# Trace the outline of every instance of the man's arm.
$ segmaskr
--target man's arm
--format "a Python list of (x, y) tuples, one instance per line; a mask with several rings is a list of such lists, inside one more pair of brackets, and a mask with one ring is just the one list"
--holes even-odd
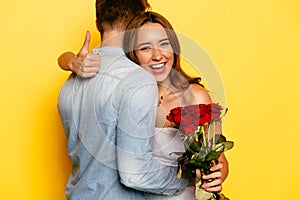
[(117, 153), (119, 172), (122, 184), (135, 189), (158, 194), (171, 195), (181, 191), (186, 187), (188, 180), (184, 178), (179, 180), (176, 176), (177, 172), (177, 167), (165, 166), (153, 159), (153, 151), (152, 147), (155, 128), (156, 113), (157, 107), (157, 85), (152, 75), (143, 73), (136, 73), (132, 73), (127, 79), (132, 79), (133, 85), (137, 84), (129, 89), (124, 94), (120, 104), (120, 108), (117, 131)]

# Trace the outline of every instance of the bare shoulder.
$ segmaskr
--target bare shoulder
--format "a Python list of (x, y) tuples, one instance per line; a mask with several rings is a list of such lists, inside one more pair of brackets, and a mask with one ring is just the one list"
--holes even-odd
[(210, 101), (212, 101), (210, 96), (206, 89), (201, 86), (197, 84), (192, 84), (191, 83), (190, 88), (198, 104), (207, 104), (212, 102)]

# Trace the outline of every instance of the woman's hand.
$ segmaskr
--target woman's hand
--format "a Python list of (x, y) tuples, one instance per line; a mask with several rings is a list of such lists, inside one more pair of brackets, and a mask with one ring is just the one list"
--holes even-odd
[(95, 76), (99, 70), (100, 64), (100, 56), (95, 54), (88, 54), (84, 57), (79, 53), (78, 55), (71, 58), (68, 63), (69, 69), (74, 72), (78, 75), (85, 78), (90, 78)]
[(222, 178), (222, 171), (223, 165), (222, 163), (218, 163), (218, 164), (212, 167), (211, 168), (212, 173), (211, 173), (207, 175), (203, 175), (202, 178), (206, 180), (207, 179), (215, 179), (211, 182), (205, 182), (200, 186), (208, 192), (221, 192), (222, 188), (222, 181), (223, 183), (221, 176)]
[(74, 72), (78, 75), (85, 78), (89, 78), (95, 76), (98, 71), (99, 71), (100, 63), (100, 56), (95, 54), (90, 54), (89, 51), (89, 46), (91, 37), (89, 31), (87, 31), (86, 34), (85, 40), (82, 47), (77, 55), (71, 52), (67, 52), (61, 55), (58, 59), (58, 63), (61, 68), (65, 70), (69, 70)]

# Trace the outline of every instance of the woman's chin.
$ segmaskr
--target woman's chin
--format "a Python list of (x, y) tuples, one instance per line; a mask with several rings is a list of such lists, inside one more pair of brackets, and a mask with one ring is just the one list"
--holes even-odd
[(154, 75), (157, 82), (158, 83), (162, 83), (166, 81), (167, 80), (167, 76), (156, 76)]

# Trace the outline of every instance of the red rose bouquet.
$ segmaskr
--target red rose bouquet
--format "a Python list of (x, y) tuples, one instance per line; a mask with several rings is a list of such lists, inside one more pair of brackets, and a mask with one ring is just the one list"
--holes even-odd
[[(183, 173), (190, 178), (195, 177), (195, 170), (200, 169), (202, 174), (207, 174), (211, 173), (210, 168), (218, 163), (218, 159), (222, 152), (229, 150), (233, 147), (233, 142), (226, 140), (225, 136), (221, 135), (221, 130), (217, 133), (220, 128), (222, 107), (218, 104), (213, 103), (209, 104), (201, 104), (179, 107), (172, 109), (166, 118), (177, 128), (183, 133), (185, 134), (184, 145), (186, 150), (185, 153), (178, 158), (178, 172), (177, 177), (180, 179)], [(196, 199), (206, 200), (213, 199), (220, 199), (220, 195), (217, 193), (210, 193), (203, 190), (200, 186), (206, 181), (213, 181), (209, 180), (200, 179), (196, 186)], [(225, 114), (227, 112), (226, 108)]]

